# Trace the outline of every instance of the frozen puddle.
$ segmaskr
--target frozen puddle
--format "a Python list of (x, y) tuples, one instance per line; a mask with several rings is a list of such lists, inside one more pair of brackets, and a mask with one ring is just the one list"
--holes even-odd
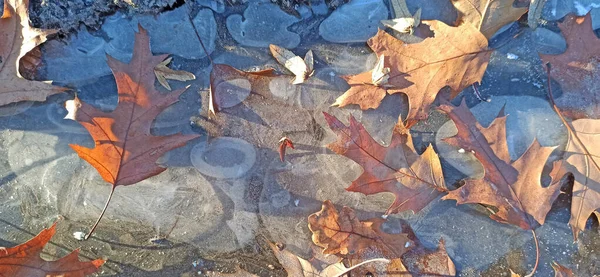
[(190, 154), (191, 162), (196, 169), (203, 174), (219, 179), (229, 179), (238, 178), (242, 176), (252, 168), (256, 160), (256, 151), (254, 147), (244, 140), (230, 137), (220, 137), (211, 140), (210, 143), (206, 142), (201, 142), (194, 146)]

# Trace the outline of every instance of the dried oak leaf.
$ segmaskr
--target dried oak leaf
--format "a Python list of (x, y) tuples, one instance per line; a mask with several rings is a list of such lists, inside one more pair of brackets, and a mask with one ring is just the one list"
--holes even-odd
[(154, 72), (159, 83), (165, 88), (171, 92), (171, 88), (167, 80), (167, 79), (171, 80), (184, 81), (195, 80), (195, 75), (189, 72), (182, 70), (174, 70), (166, 66), (171, 62), (172, 58), (170, 57), (160, 63), (154, 68)]
[(564, 170), (573, 174), (574, 180), (571, 203), (571, 216), (569, 223), (572, 229), (576, 241), (579, 233), (584, 230), (588, 219), (593, 213), (600, 219), (600, 150), (596, 146), (600, 141), (599, 137), (600, 133), (600, 120), (596, 119), (579, 119), (570, 123), (569, 132), (568, 131), (569, 138), (566, 146), (564, 159), (565, 163), (562, 164)]
[(30, 51), (47, 40), (47, 36), (56, 33), (58, 30), (45, 30), (34, 28), (30, 25), (28, 12), (29, 10), (29, 0), (5, 0), (3, 14), (0, 18), (0, 106), (21, 101), (45, 101), (48, 96), (65, 91), (66, 88), (54, 86), (46, 82), (34, 81), (28, 80), (23, 78), (20, 73), (20, 69), (21, 59)]
[(345, 125), (332, 115), (324, 113), (326, 121), (331, 129), (337, 136), (337, 140), (326, 146), (336, 153), (347, 157), (358, 163), (363, 169), (363, 173), (345, 190), (364, 193), (362, 194), (369, 195), (384, 192), (394, 193), (395, 199), (386, 212), (387, 214), (410, 210), (417, 212), (439, 196), (447, 191), (439, 159), (431, 145), (419, 156), (414, 148), (409, 130), (403, 124), (401, 119), (394, 128), (390, 146), (385, 147), (377, 143), (368, 133), (363, 125), (359, 123), (350, 115), (349, 126)]
[(338, 97), (333, 105), (337, 105), (341, 107), (351, 104), (357, 104), (364, 110), (378, 107), (386, 94), (404, 93), (408, 96), (409, 106), (407, 121), (407, 127), (411, 127), (415, 123), (428, 117), (429, 107), (435, 99), (439, 91), (447, 85), (450, 89), (452, 99), (465, 88), (481, 80), (486, 69), (492, 50), (488, 49), (487, 39), (476, 28), (469, 24), (463, 24), (457, 27), (451, 27), (439, 21), (424, 21), (435, 33), (434, 37), (425, 38), (421, 43), (407, 44), (381, 30), (373, 37), (368, 40), (368, 45), (379, 56), (383, 55), (390, 70), (389, 77), (387, 84), (378, 86), (371, 83), (367, 77), (371, 73), (361, 73), (357, 75), (346, 77), (350, 87), (342, 96)]
[(551, 64), (550, 76), (560, 83), (563, 92), (562, 96), (556, 99), (556, 104), (564, 114), (574, 119), (585, 118), (600, 118), (600, 81), (600, 46), (600, 39), (597, 38), (592, 27), (591, 15), (589, 13), (583, 17), (578, 17), (571, 14), (565, 17), (564, 21), (558, 24), (567, 42), (567, 49), (563, 54), (553, 55), (539, 54), (543, 62)]
[(134, 53), (130, 63), (126, 64), (108, 56), (108, 63), (112, 70), (116, 80), (119, 94), (119, 101), (116, 109), (110, 112), (104, 112), (75, 98), (64, 103), (68, 111), (66, 118), (78, 121), (89, 131), (95, 142), (95, 147), (91, 149), (77, 145), (69, 145), (77, 152), (80, 157), (88, 162), (96, 168), (104, 180), (116, 186), (133, 184), (162, 172), (167, 169), (155, 163), (163, 154), (175, 148), (183, 146), (188, 141), (198, 137), (200, 135), (187, 135), (177, 134), (165, 136), (155, 136), (151, 134), (150, 130), (155, 117), (168, 107), (176, 102), (185, 89), (181, 89), (164, 95), (154, 88), (154, 67), (165, 59), (166, 55), (153, 56), (149, 47), (149, 38), (145, 29), (141, 28), (135, 36)]
[(80, 157), (90, 163), (108, 183), (112, 184), (112, 190), (109, 199), (116, 186), (133, 184), (163, 172), (166, 168), (158, 165), (156, 161), (167, 152), (175, 148), (183, 146), (188, 141), (198, 137), (200, 135), (190, 135), (176, 134), (165, 136), (155, 136), (151, 134), (151, 127), (154, 120), (164, 109), (178, 101), (179, 96), (186, 90), (182, 89), (162, 95), (154, 86), (154, 67), (164, 60), (167, 55), (153, 56), (150, 50), (149, 39), (146, 30), (139, 26), (140, 32), (135, 35), (134, 52), (130, 63), (126, 64), (108, 56), (108, 63), (116, 79), (119, 97), (119, 101), (116, 109), (110, 112), (105, 112), (83, 102), (76, 98), (65, 103), (68, 113), (65, 118), (76, 120), (86, 128), (94, 140), (95, 145), (92, 149), (77, 145), (70, 145)]
[(50, 240), (56, 232), (56, 222), (50, 228), (42, 230), (37, 236), (26, 242), (17, 246), (10, 248), (4, 248), (0, 247), (0, 276), (23, 277), (49, 277), (54, 276), (59, 277), (82, 277), (96, 272), (100, 266), (104, 264), (105, 260), (99, 259), (86, 262), (82, 262), (78, 260), (79, 249), (75, 250), (68, 255), (55, 261), (47, 261), (41, 258), (40, 255), (44, 247)]
[[(454, 264), (446, 252), (443, 240), (441, 240), (437, 250), (431, 250), (425, 249), (407, 223), (400, 221), (399, 226), (400, 234), (389, 234), (382, 231), (381, 226), (385, 220), (376, 218), (360, 221), (351, 208), (343, 207), (339, 213), (328, 199), (323, 204), (322, 210), (309, 216), (309, 227), (313, 234), (313, 242), (317, 245), (324, 248), (323, 254), (336, 254), (344, 258), (347, 263), (352, 265), (352, 273), (358, 276), (454, 276), (456, 272)], [(372, 261), (387, 259), (385, 266)]]
[(459, 204), (478, 203), (494, 207), (498, 210), (489, 217), (499, 222), (515, 225), (526, 230), (531, 230), (544, 223), (546, 215), (560, 192), (560, 178), (565, 173), (555, 161), (551, 174), (552, 180), (548, 187), (542, 187), (540, 178), (546, 161), (551, 153), (557, 147), (542, 147), (536, 139), (532, 143), (522, 156), (511, 163), (507, 145), (505, 124), (506, 118), (502, 109), (496, 119), (486, 128), (481, 126), (470, 111), (463, 100), (460, 106), (456, 107), (448, 103), (439, 106), (454, 122), (458, 130), (458, 134), (444, 140), (450, 144), (472, 152), (483, 165), (485, 172), (484, 177), (480, 179), (467, 179), (462, 187), (448, 193), (443, 199), (455, 199)]
[(368, 220), (360, 221), (356, 216), (355, 211), (348, 207), (343, 207), (339, 214), (330, 199), (323, 202), (321, 211), (311, 214), (308, 218), (309, 228), (313, 234), (312, 239), (315, 244), (323, 248), (323, 254), (337, 254), (342, 256), (355, 257), (361, 256), (368, 251), (380, 251), (385, 257), (399, 257), (414, 245), (407, 234), (392, 234), (386, 233), (380, 229), (384, 221), (382, 218), (373, 218)]
[(474, 26), (483, 33), (486, 38), (490, 38), (501, 28), (507, 24), (517, 20), (529, 10), (525, 7), (514, 7), (513, 4), (514, 0), (453, 0), (452, 2), (458, 12), (457, 25), (465, 22)]

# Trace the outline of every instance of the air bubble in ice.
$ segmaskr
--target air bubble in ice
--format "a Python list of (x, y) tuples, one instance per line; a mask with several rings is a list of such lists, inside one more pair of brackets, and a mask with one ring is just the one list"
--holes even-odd
[(191, 151), (190, 155), (193, 166), (201, 173), (219, 179), (238, 178), (244, 175), (247, 171), (251, 169), (256, 160), (256, 151), (254, 147), (244, 140), (238, 138), (228, 137), (220, 137), (212, 140), (208, 143), (204, 141), (197, 144)]

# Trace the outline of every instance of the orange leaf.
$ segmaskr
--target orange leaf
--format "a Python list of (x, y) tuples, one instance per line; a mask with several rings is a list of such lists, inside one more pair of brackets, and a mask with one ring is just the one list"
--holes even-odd
[(179, 97), (186, 89), (182, 89), (163, 95), (154, 88), (154, 67), (165, 59), (167, 55), (152, 56), (149, 46), (149, 38), (146, 31), (140, 27), (140, 31), (135, 37), (134, 54), (130, 64), (123, 63), (109, 56), (108, 63), (112, 70), (117, 82), (119, 97), (119, 102), (115, 110), (107, 113), (81, 101), (77, 98), (67, 101), (65, 105), (69, 113), (66, 118), (78, 121), (89, 131), (95, 142), (95, 147), (91, 149), (77, 145), (70, 145), (78, 154), (82, 158), (95, 167), (104, 180), (116, 186), (133, 184), (162, 172), (167, 169), (155, 163), (165, 153), (175, 148), (183, 146), (188, 141), (200, 136), (176, 134), (167, 136), (153, 136), (150, 131), (152, 123), (157, 115), (169, 106), (177, 102)]
[(66, 88), (54, 86), (46, 82), (32, 81), (23, 78), (20, 73), (20, 69), (21, 59), (34, 48), (47, 40), (47, 36), (56, 33), (56, 30), (43, 30), (34, 28), (29, 25), (29, 0), (4, 0), (4, 11), (0, 21), (0, 106), (21, 101), (45, 101), (47, 96), (65, 91)]
[(48, 277), (52, 276), (69, 277), (82, 277), (96, 272), (101, 265), (105, 263), (105, 260), (99, 259), (87, 262), (80, 262), (78, 258), (79, 249), (75, 250), (68, 255), (55, 261), (46, 261), (39, 257), (44, 247), (50, 240), (56, 232), (56, 222), (50, 228), (42, 230), (37, 236), (22, 244), (11, 248), (0, 248), (0, 272), (2, 276), (21, 277)]
[(379, 57), (383, 55), (387, 65), (390, 69), (388, 81), (386, 86), (376, 86), (366, 80), (367, 76), (363, 73), (346, 78), (351, 87), (333, 103), (341, 107), (352, 104), (358, 104), (362, 109), (377, 108), (386, 94), (404, 93), (408, 96), (409, 104), (409, 110), (407, 118), (407, 127), (411, 127), (415, 123), (428, 117), (429, 107), (433, 102), (440, 90), (446, 86), (450, 87), (452, 98), (468, 86), (480, 81), (485, 71), (492, 51), (488, 49), (487, 39), (474, 27), (469, 24), (463, 24), (457, 27), (451, 27), (439, 21), (424, 21), (435, 33), (434, 37), (425, 39), (420, 43), (406, 44), (381, 30), (373, 37), (369, 39), (368, 43), (371, 48)]
[(168, 56), (166, 55), (152, 56), (149, 45), (149, 38), (145, 29), (139, 26), (140, 32), (135, 35), (134, 52), (130, 63), (126, 64), (108, 56), (108, 63), (116, 79), (119, 96), (119, 102), (115, 110), (111, 112), (104, 112), (75, 98), (64, 103), (69, 113), (65, 117), (80, 122), (88, 131), (94, 140), (96, 146), (92, 149), (77, 145), (70, 145), (82, 159), (94, 166), (104, 180), (112, 184), (112, 189), (105, 206), (98, 220), (85, 239), (91, 235), (107, 208), (116, 186), (133, 184), (163, 172), (166, 168), (159, 166), (156, 162), (165, 153), (175, 148), (183, 146), (188, 141), (198, 137), (200, 135), (187, 135), (177, 134), (165, 136), (152, 136), (151, 127), (154, 120), (164, 109), (178, 101), (179, 96), (186, 90), (182, 89), (163, 95), (154, 87), (154, 68)]
[(396, 198), (385, 214), (395, 213), (408, 210), (419, 211), (443, 193), (447, 191), (439, 159), (430, 145), (421, 156), (415, 151), (409, 131), (400, 120), (394, 129), (390, 147), (385, 147), (380, 145), (371, 137), (363, 126), (350, 115), (350, 125), (346, 126), (336, 118), (324, 112), (326, 120), (333, 132), (337, 134), (337, 141), (326, 146), (336, 153), (347, 157), (353, 160), (363, 167), (364, 172), (346, 189), (350, 191), (360, 192), (369, 195), (384, 192), (389, 192), (394, 194)]
[(539, 54), (544, 64), (549, 62), (551, 65), (550, 76), (560, 83), (563, 92), (562, 96), (556, 99), (556, 103), (563, 113), (574, 119), (583, 118), (592, 118), (596, 119), (600, 118), (600, 86), (598, 81), (600, 77), (600, 39), (597, 38), (592, 27), (591, 15), (589, 13), (583, 17), (579, 17), (569, 14), (559, 26), (567, 42), (567, 49), (564, 53), (556, 55), (551, 55)]
[(550, 154), (557, 147), (542, 147), (536, 139), (521, 157), (511, 163), (507, 145), (505, 125), (506, 118), (502, 109), (497, 117), (487, 129), (481, 126), (467, 107), (463, 99), (462, 105), (456, 107), (448, 103), (440, 106), (440, 110), (444, 111), (454, 122), (458, 130), (458, 135), (444, 140), (448, 143), (474, 153), (475, 157), (481, 162), (485, 170), (485, 176), (480, 179), (468, 179), (463, 186), (450, 192), (443, 199), (451, 199), (456, 200), (458, 204), (477, 203), (495, 207), (497, 211), (489, 216), (499, 222), (515, 225), (527, 230), (533, 230), (538, 224), (542, 225), (552, 204), (559, 194), (560, 182), (563, 172), (556, 161), (551, 172), (552, 181), (550, 186), (543, 187), (540, 180), (543, 168)]

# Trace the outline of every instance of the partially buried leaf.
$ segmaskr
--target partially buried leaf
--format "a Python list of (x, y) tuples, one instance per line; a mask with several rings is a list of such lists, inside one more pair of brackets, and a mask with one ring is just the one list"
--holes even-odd
[(385, 220), (380, 218), (376, 218), (360, 221), (353, 210), (348, 207), (343, 207), (339, 213), (330, 200), (326, 200), (323, 204), (321, 211), (310, 215), (308, 218), (309, 228), (313, 234), (312, 239), (315, 244), (323, 248), (323, 254), (336, 254), (351, 257), (359, 257), (369, 251), (379, 251), (385, 256), (399, 257), (414, 245), (407, 234), (389, 234), (381, 230), (381, 226)]
[[(409, 276), (453, 276), (457, 273), (454, 264), (446, 252), (443, 239), (441, 240), (437, 250), (428, 250), (421, 244), (408, 224), (401, 220), (388, 221), (388, 226), (391, 230), (398, 229), (394, 234), (387, 233), (380, 230), (384, 220), (380, 218), (376, 218), (360, 221), (351, 208), (343, 207), (339, 213), (328, 199), (323, 204), (322, 210), (309, 216), (309, 227), (313, 233), (313, 242), (324, 249), (324, 254), (335, 254), (344, 258), (344, 263), (352, 265), (352, 274), (358, 276), (392, 277)], [(385, 258), (387, 263), (381, 263)]]
[(440, 109), (446, 113), (456, 125), (458, 132), (456, 136), (445, 139), (447, 143), (474, 153), (475, 157), (481, 162), (485, 171), (484, 177), (480, 179), (467, 179), (462, 187), (448, 193), (443, 199), (457, 200), (458, 204), (477, 203), (493, 207), (498, 210), (489, 216), (499, 222), (515, 225), (527, 230), (531, 230), (544, 223), (547, 214), (560, 191), (560, 179), (564, 172), (555, 161), (551, 174), (552, 179), (549, 186), (545, 187), (541, 186), (541, 177), (544, 166), (550, 154), (557, 147), (542, 147), (536, 139), (521, 157), (511, 163), (507, 145), (505, 124), (506, 118), (501, 110), (497, 118), (486, 128), (481, 126), (470, 111), (464, 101), (457, 107), (447, 103), (441, 105)]
[(151, 134), (151, 126), (156, 117), (165, 109), (176, 102), (185, 89), (181, 89), (164, 95), (154, 88), (154, 67), (164, 60), (167, 55), (152, 56), (149, 45), (149, 38), (146, 30), (139, 26), (139, 32), (135, 36), (134, 50), (133, 57), (128, 65), (108, 56), (108, 63), (116, 79), (119, 97), (117, 108), (111, 112), (104, 112), (76, 98), (65, 103), (68, 113), (66, 118), (76, 120), (86, 128), (94, 140), (95, 147), (91, 149), (78, 145), (70, 144), (80, 157), (92, 165), (100, 174), (103, 179), (112, 185), (111, 196), (116, 186), (133, 184), (163, 172), (167, 169), (157, 164), (157, 160), (167, 152), (175, 148), (183, 146), (188, 141), (198, 137), (200, 135), (190, 135), (176, 134), (165, 136), (155, 136)]
[(439, 196), (447, 191), (439, 158), (430, 145), (423, 154), (419, 155), (415, 151), (410, 133), (400, 119), (394, 129), (391, 142), (389, 147), (385, 147), (377, 143), (368, 133), (363, 125), (359, 123), (351, 116), (349, 126), (345, 125), (333, 116), (324, 113), (328, 125), (337, 136), (337, 140), (326, 147), (338, 154), (348, 157), (358, 163), (365, 171), (346, 189), (349, 191), (360, 192), (368, 195), (385, 192), (394, 193), (395, 199), (386, 212), (387, 214), (410, 210), (418, 212)]
[(184, 81), (195, 80), (195, 75), (189, 72), (181, 70), (174, 70), (166, 66), (171, 62), (172, 58), (170, 57), (158, 64), (154, 69), (154, 72), (159, 83), (165, 88), (170, 91), (171, 87), (167, 81), (167, 79), (171, 80)]
[(564, 114), (574, 119), (583, 118), (592, 118), (596, 119), (600, 118), (600, 84), (600, 49), (600, 39), (596, 36), (592, 27), (591, 15), (589, 13), (584, 17), (578, 17), (572, 14), (565, 17), (564, 21), (558, 24), (567, 42), (567, 49), (563, 54), (553, 55), (539, 54), (543, 62), (551, 64), (550, 76), (560, 83), (563, 92), (562, 96), (556, 99), (556, 104)]
[(21, 101), (45, 101), (48, 96), (65, 91), (66, 88), (54, 86), (47, 82), (31, 81), (23, 78), (20, 73), (21, 59), (30, 51), (47, 40), (47, 36), (56, 33), (58, 30), (45, 30), (34, 28), (30, 25), (29, 14), (29, 0), (5, 0), (3, 14), (0, 18), (0, 106)]
[(457, 21), (461, 24), (466, 23), (474, 26), (484, 34), (486, 38), (490, 38), (501, 28), (507, 24), (517, 20), (529, 10), (525, 7), (514, 7), (513, 4), (514, 0), (453, 0), (452, 2), (458, 12), (458, 16)]
[(306, 79), (314, 73), (314, 60), (312, 50), (309, 50), (306, 54), (304, 59), (296, 55), (289, 50), (279, 46), (271, 44), (269, 47), (271, 52), (273, 56), (279, 63), (283, 65), (296, 76), (292, 83), (295, 84), (299, 84), (303, 83)]
[(96, 272), (100, 266), (104, 264), (105, 260), (99, 259), (86, 262), (81, 262), (78, 257), (79, 249), (75, 250), (68, 255), (55, 261), (47, 261), (41, 258), (40, 255), (44, 247), (50, 240), (56, 232), (56, 222), (50, 228), (42, 230), (37, 236), (26, 242), (17, 246), (10, 248), (6, 248), (0, 247), (0, 276), (23, 277), (82, 277)]
[(425, 38), (421, 43), (406, 44), (381, 30), (373, 37), (368, 40), (369, 47), (380, 57), (384, 55), (390, 69), (388, 82), (384, 88), (370, 83), (367, 78), (372, 73), (366, 72), (354, 76), (346, 77), (351, 88), (337, 99), (334, 104), (341, 107), (352, 104), (357, 104), (364, 110), (378, 107), (386, 94), (404, 93), (408, 96), (409, 108), (407, 119), (407, 127), (411, 127), (415, 123), (428, 117), (430, 107), (441, 89), (449, 86), (452, 99), (466, 87), (481, 81), (489, 60), (492, 50), (488, 49), (487, 39), (476, 28), (469, 24), (463, 24), (457, 27), (451, 27), (439, 21), (424, 21), (435, 33), (435, 37)]

